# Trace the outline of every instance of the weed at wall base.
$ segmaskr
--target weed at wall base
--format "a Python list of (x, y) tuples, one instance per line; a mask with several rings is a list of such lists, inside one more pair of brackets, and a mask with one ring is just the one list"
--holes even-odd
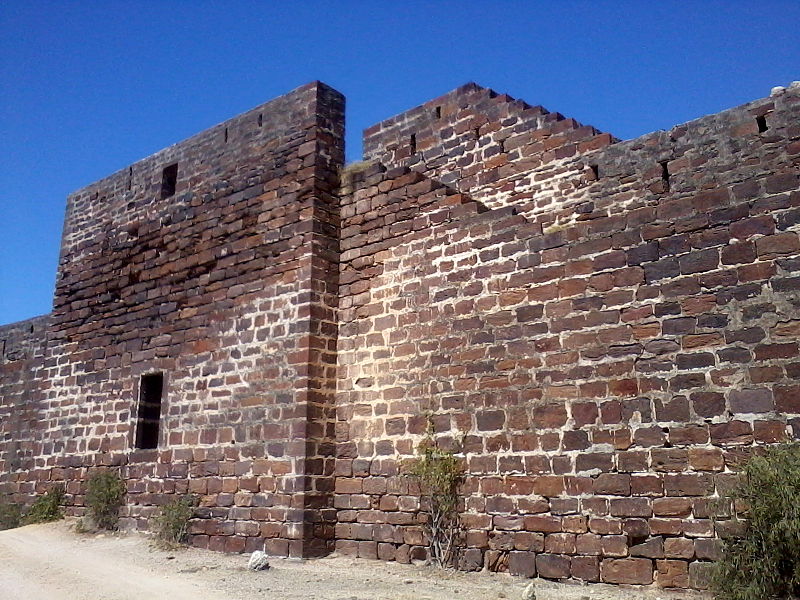
[(429, 561), (440, 567), (454, 566), (457, 553), (460, 531), (458, 512), (459, 496), (458, 492), (463, 476), (463, 466), (454, 453), (437, 447), (430, 434), (433, 425), (429, 425), (429, 434), (419, 445), (417, 449), (419, 456), (412, 464), (407, 474), (419, 484), (421, 505), (427, 517), (426, 527), (429, 544)]
[(729, 498), (745, 519), (739, 528), (723, 539), (723, 556), (715, 566), (712, 583), (717, 600), (780, 600), (800, 597), (800, 444), (796, 443), (769, 448), (763, 455), (752, 457), (742, 468), (739, 481)]
[(65, 493), (62, 487), (56, 486), (41, 496), (37, 498), (21, 519), (21, 524), (26, 525), (35, 523), (39, 523), (55, 521), (63, 518), (63, 512), (60, 505), (63, 504)]
[(151, 529), (155, 534), (155, 545), (169, 548), (187, 543), (189, 520), (194, 516), (194, 511), (198, 503), (198, 499), (190, 494), (175, 499), (161, 507), (160, 512), (151, 519)]
[(2, 502), (0, 505), (0, 530), (10, 529), (18, 527), (21, 523), (22, 511), (19, 504)]
[(118, 473), (111, 471), (102, 471), (92, 475), (89, 479), (87, 485), (86, 502), (88, 516), (96, 527), (111, 530), (116, 529), (119, 518), (119, 508), (123, 505), (126, 488)]

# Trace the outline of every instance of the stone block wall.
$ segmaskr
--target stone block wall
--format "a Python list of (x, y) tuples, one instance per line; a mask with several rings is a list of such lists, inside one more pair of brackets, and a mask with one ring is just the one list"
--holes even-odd
[[(0, 474), (34, 467), (35, 432), (42, 415), (43, 406), (39, 403), (41, 388), (47, 384), (41, 379), (48, 334), (49, 316), (46, 315), (0, 327)], [(0, 476), (0, 495), (10, 494), (13, 490), (8, 487), (4, 477)]]
[[(798, 90), (623, 143), (568, 121), (565, 131), (549, 129), (551, 121), (527, 121), (530, 130), (513, 131), (532, 109), (471, 85), (366, 131), (366, 156), (379, 158), (345, 180), (342, 196), (337, 477), (337, 550), (359, 556), (404, 561), (425, 555), (418, 496), (401, 470), (431, 421), (438, 443), (463, 455), (467, 475), (461, 516), (466, 532), (462, 567), (500, 569), (524, 575), (675, 587), (703, 587), (708, 561), (718, 553), (711, 503), (731, 482), (732, 465), (759, 446), (800, 437), (799, 335), (800, 331), (800, 128)], [(480, 126), (481, 151), (463, 152), (463, 137), (471, 128), (475, 94), (500, 108)], [(497, 173), (482, 181), (480, 167), (497, 161)], [(402, 146), (420, 124), (414, 147)], [(470, 169), (480, 169), (473, 183), (463, 183)]]
[[(170, 147), (69, 196), (48, 346), (40, 376), (45, 383), (40, 399), (43, 417), (37, 424), (32, 467), (8, 474), (18, 493), (30, 492), (51, 481), (65, 482), (73, 512), (80, 513), (86, 478), (96, 468), (119, 465), (129, 487), (124, 525), (146, 527), (146, 517), (175, 493), (193, 493), (202, 496), (201, 519), (194, 524), (194, 544), (232, 551), (267, 547), (272, 553), (305, 556), (329, 552), (332, 538), (333, 406), (334, 396), (338, 245), (337, 172), (343, 161), (343, 96), (323, 84), (313, 83)], [(136, 413), (141, 376), (162, 372), (164, 388), (158, 449), (135, 448)], [(175, 164), (178, 176), (168, 181)]]
[[(464, 464), (461, 569), (495, 569), (525, 576), (701, 588), (727, 519), (712, 520), (713, 503), (731, 484), (736, 463), (764, 445), (800, 437), (800, 90), (795, 86), (783, 94), (628, 141), (471, 83), (365, 131), (365, 161), (343, 169), (344, 99), (316, 81), (171, 147), (69, 196), (53, 314), (0, 328), (0, 493), (19, 501), (64, 484), (71, 514), (82, 515), (86, 478), (99, 469), (118, 468), (129, 488), (123, 526), (146, 528), (148, 517), (177, 494), (194, 493), (202, 502), (191, 531), (193, 544), (218, 550), (315, 557), (331, 551), (400, 562), (425, 557), (425, 532), (418, 491), (402, 471), (431, 427), (437, 444), (457, 452)], [(160, 372), (164, 382), (157, 448), (136, 447), (142, 378)]]
[(570, 171), (570, 158), (610, 145), (616, 138), (575, 120), (473, 84), (467, 84), (447, 94), (371, 127), (364, 132), (364, 157), (369, 160), (377, 160), (388, 166), (406, 166), (469, 195), (492, 208), (514, 205), (516, 210), (524, 213), (550, 211), (562, 195), (570, 192), (581, 176)]

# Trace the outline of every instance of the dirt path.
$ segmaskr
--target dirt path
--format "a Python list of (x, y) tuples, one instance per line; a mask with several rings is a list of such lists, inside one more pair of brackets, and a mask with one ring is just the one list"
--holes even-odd
[[(424, 567), (338, 557), (309, 561), (271, 559), (272, 568), (262, 572), (249, 572), (245, 568), (247, 557), (190, 549), (168, 552), (150, 549), (147, 538), (139, 535), (76, 535), (66, 522), (30, 526), (0, 532), (0, 599), (10, 600), (252, 600), (256, 598), (270, 600), (519, 600), (528, 581), (502, 574), (444, 572)], [(657, 590), (625, 590), (602, 585), (583, 586), (537, 581), (537, 600), (699, 600), (703, 596), (689, 593), (673, 593)]]

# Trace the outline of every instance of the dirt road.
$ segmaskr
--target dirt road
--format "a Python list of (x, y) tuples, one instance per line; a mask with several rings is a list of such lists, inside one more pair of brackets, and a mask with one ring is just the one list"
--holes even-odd
[[(272, 568), (259, 573), (245, 570), (247, 557), (190, 549), (169, 552), (151, 549), (146, 537), (138, 535), (78, 535), (66, 521), (0, 531), (0, 598), (7, 600), (416, 600), (520, 600), (528, 581), (502, 574), (445, 572), (425, 567), (337, 557), (308, 561), (271, 559)], [(701, 595), (686, 593), (670, 593), (658, 590), (624, 590), (602, 585), (583, 586), (537, 581), (537, 600), (699, 600)]]

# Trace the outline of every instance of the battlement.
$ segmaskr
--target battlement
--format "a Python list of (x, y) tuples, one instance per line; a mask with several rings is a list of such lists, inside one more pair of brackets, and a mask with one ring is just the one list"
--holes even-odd
[(365, 130), (363, 162), (344, 167), (344, 98), (317, 81), (180, 142), (69, 196), (53, 313), (0, 328), (0, 492), (24, 501), (64, 480), (70, 515), (83, 513), (84, 480), (98, 468), (117, 468), (129, 485), (122, 525), (140, 528), (172, 494), (193, 493), (203, 498), (191, 530), (192, 544), (218, 550), (312, 557), (331, 552), (406, 562), (427, 556), (421, 501), (399, 470), (428, 434), (464, 461), (459, 568), (505, 570), (521, 576), (703, 589), (729, 514), (715, 515), (712, 503), (730, 484), (737, 461), (760, 447), (800, 436), (800, 87), (629, 141), (471, 83)]
[(50, 315), (44, 315), (6, 325), (0, 326), (0, 364), (30, 359), (42, 355), (45, 344)]
[[(75, 192), (68, 196), (62, 254), (80, 246), (81, 241), (96, 237), (99, 228), (137, 214), (143, 217), (179, 206), (187, 207), (252, 187), (269, 174), (271, 165), (258, 163), (265, 153), (274, 153), (273, 161), (282, 164), (288, 161), (287, 147), (295, 146), (298, 141), (307, 144), (300, 158), (312, 157), (316, 139), (306, 139), (306, 131), (312, 128), (321, 135), (342, 138), (344, 99), (342, 95), (319, 81), (300, 87), (286, 95), (263, 104), (160, 151)], [(329, 160), (341, 162), (343, 148), (337, 148)], [(165, 169), (172, 165), (179, 165), (170, 182)], [(168, 197), (170, 201), (159, 206)]]
[[(508, 165), (516, 159), (529, 158), (531, 153), (524, 150), (527, 145), (539, 150), (539, 162), (560, 159), (564, 146), (572, 147), (583, 141), (583, 150), (610, 144), (614, 137), (539, 106), (533, 106), (504, 94), (470, 83), (440, 97), (369, 128), (364, 133), (364, 159), (377, 159), (388, 166), (407, 166), (481, 199), (484, 194), (481, 188), (490, 187), (505, 178)], [(531, 160), (525, 160), (521, 168), (528, 170), (533, 166)]]

